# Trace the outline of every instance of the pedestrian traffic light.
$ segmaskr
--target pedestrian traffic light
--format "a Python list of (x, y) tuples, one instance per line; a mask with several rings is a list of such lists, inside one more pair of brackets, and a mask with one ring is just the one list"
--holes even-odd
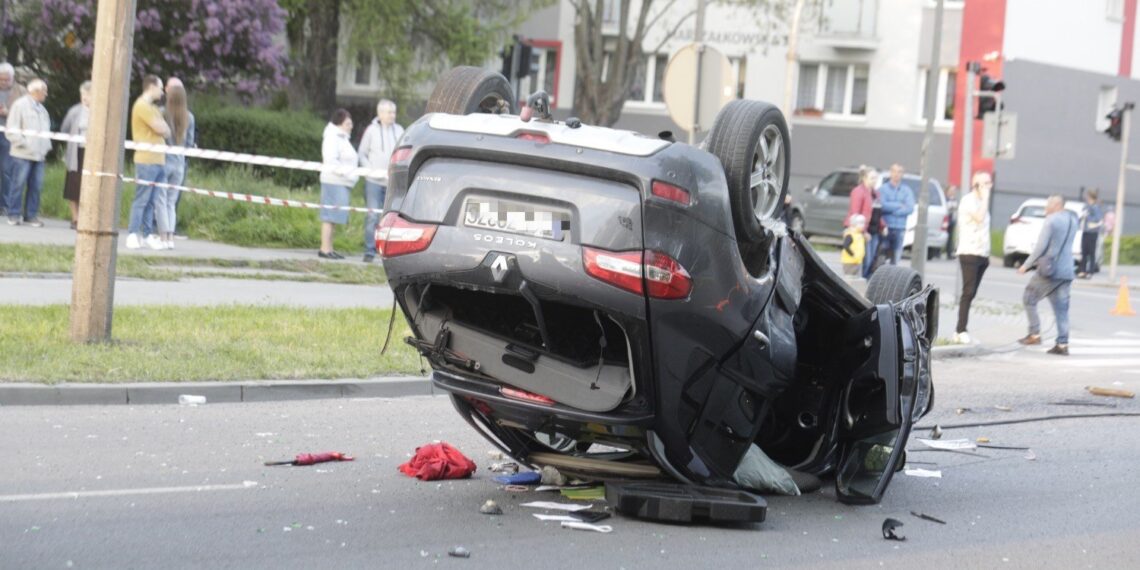
[(998, 101), (994, 94), (1002, 91), (1006, 88), (1004, 82), (999, 79), (995, 80), (988, 75), (982, 74), (980, 80), (980, 90), (983, 94), (979, 95), (978, 108), (976, 119), (984, 119), (985, 112), (997, 111)]
[(1109, 122), (1109, 126), (1103, 131), (1113, 140), (1119, 142), (1122, 138), (1123, 115), (1124, 111), (1122, 108), (1115, 108), (1105, 116)]

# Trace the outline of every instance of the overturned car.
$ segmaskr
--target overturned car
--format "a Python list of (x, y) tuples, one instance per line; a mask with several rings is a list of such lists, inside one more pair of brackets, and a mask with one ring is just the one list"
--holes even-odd
[(537, 93), (517, 115), (512, 92), (502, 75), (476, 68), (456, 68), (442, 77), (428, 103), (428, 114), (408, 128), (392, 156), (385, 214), (377, 231), (377, 245), (397, 301), (415, 336), (406, 340), (431, 362), (433, 385), (449, 393), (457, 410), (487, 439), (520, 462), (605, 478), (666, 478), (708, 486), (732, 487), (737, 466), (753, 444), (784, 467), (815, 475), (834, 475), (838, 498), (847, 503), (877, 503), (901, 461), (911, 427), (932, 405), (930, 349), (936, 325), (937, 293), (909, 269), (885, 267), (871, 279), (865, 299), (827, 268), (801, 235), (787, 232), (780, 218), (790, 167), (787, 124), (777, 108), (758, 101), (735, 100), (720, 112), (702, 148), (634, 133), (552, 120), (544, 93)]

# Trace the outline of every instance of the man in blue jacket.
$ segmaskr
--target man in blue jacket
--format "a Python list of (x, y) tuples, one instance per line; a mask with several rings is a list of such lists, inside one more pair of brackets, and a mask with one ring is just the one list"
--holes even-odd
[(915, 206), (915, 196), (908, 187), (902, 184), (904, 169), (901, 165), (896, 163), (891, 166), (889, 180), (880, 187), (883, 217), (887, 227), (886, 241), (892, 253), (890, 263), (896, 266), (901, 256), (908, 217), (914, 210)]
[(1065, 208), (1063, 196), (1053, 195), (1048, 198), (1045, 211), (1046, 217), (1034, 250), (1017, 271), (1023, 275), (1033, 266), (1037, 269), (1024, 292), (1023, 299), (1029, 323), (1029, 334), (1018, 341), (1024, 345), (1035, 345), (1041, 343), (1040, 331), (1041, 325), (1037, 309), (1038, 302), (1047, 297), (1053, 308), (1057, 330), (1056, 345), (1046, 352), (1050, 354), (1068, 356), (1070, 287), (1075, 275), (1072, 248), (1073, 241), (1079, 230), (1079, 221), (1076, 215)]

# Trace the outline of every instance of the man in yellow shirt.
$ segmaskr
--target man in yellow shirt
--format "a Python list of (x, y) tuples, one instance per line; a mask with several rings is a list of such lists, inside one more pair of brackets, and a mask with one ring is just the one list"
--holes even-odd
[[(154, 200), (155, 186), (144, 182), (165, 183), (165, 153), (135, 150), (135, 177), (138, 181), (131, 209), (126, 246), (130, 249), (139, 249), (144, 242), (153, 249), (163, 249), (163, 243), (154, 232)], [(148, 75), (143, 78), (142, 84), (143, 92), (131, 108), (131, 124), (132, 140), (137, 143), (164, 144), (170, 130), (156, 104), (163, 94), (163, 85), (160, 77)]]

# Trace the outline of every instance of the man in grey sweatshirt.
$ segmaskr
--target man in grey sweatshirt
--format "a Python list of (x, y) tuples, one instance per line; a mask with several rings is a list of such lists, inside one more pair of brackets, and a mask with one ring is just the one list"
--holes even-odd
[(1022, 275), (1032, 267), (1037, 266), (1037, 270), (1032, 277), (1024, 292), (1023, 299), (1029, 323), (1029, 334), (1018, 341), (1024, 345), (1041, 344), (1040, 329), (1040, 320), (1036, 306), (1042, 298), (1048, 298), (1053, 309), (1057, 328), (1057, 343), (1047, 353), (1068, 356), (1070, 287), (1075, 275), (1072, 253), (1073, 240), (1079, 231), (1077, 215), (1064, 208), (1064, 198), (1058, 194), (1048, 197), (1045, 211), (1046, 217), (1034, 250), (1018, 270)]
[[(43, 223), (38, 218), (44, 171), (44, 160), (51, 147), (51, 139), (10, 132), (5, 133), (10, 146), (10, 155), (6, 172), (8, 183), (6, 209), (9, 225), (19, 225), (22, 221), (33, 227), (42, 227)], [(11, 106), (7, 120), (7, 128), (47, 132), (52, 129), (48, 112), (42, 104), (47, 95), (47, 85), (43, 80), (35, 79), (28, 84), (28, 94), (18, 100)]]
[[(388, 184), (387, 170), (390, 157), (404, 131), (402, 127), (395, 122), (397, 109), (395, 103), (387, 99), (381, 99), (377, 106), (377, 117), (371, 121), (363, 133), (358, 151), (359, 165), (376, 170), (375, 176), (365, 176), (365, 198), (367, 208), (379, 210), (383, 208)], [(375, 238), (375, 230), (380, 217), (379, 213), (368, 213), (365, 219), (363, 240), (365, 249), (363, 262), (373, 262), (376, 253)]]

